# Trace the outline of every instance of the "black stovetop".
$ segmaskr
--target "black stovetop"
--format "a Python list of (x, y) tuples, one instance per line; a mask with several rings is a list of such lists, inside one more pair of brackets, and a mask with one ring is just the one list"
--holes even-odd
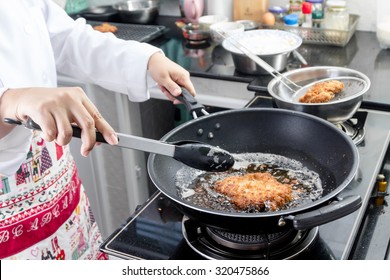
[[(102, 244), (101, 249), (108, 254), (125, 259), (150, 259), (159, 260), (176, 259), (185, 260), (210, 259), (214, 258), (219, 259), (229, 259), (223, 254), (214, 253), (210, 255), (207, 247), (197, 244), (204, 241), (193, 240), (188, 243), (182, 232), (182, 224), (183, 216), (172, 203), (173, 202), (158, 191), (152, 197), (129, 218), (124, 226), (116, 231)], [(318, 234), (318, 228), (315, 228), (305, 234), (311, 235), (309, 244), (299, 244), (299, 248), (293, 249), (292, 253), (287, 252), (282, 252), (284, 258), (301, 259), (318, 259), (327, 260), (335, 258), (332, 252)], [(249, 255), (234, 257), (237, 259), (258, 258), (254, 252)], [(272, 256), (268, 258), (266, 255), (260, 255), (260, 259), (275, 259)], [(198, 229), (195, 221), (194, 230)], [(198, 245), (199, 247), (199, 252), (195, 251)], [(293, 253), (300, 253), (294, 257)]]
[[(317, 228), (318, 236), (307, 251), (298, 258), (313, 259), (385, 259), (389, 256), (390, 230), (384, 230), (383, 216), (389, 206), (372, 207), (372, 198), (378, 173), (382, 172), (390, 157), (387, 151), (390, 138), (390, 116), (384, 111), (390, 111), (390, 96), (387, 91), (390, 86), (387, 75), (390, 63), (390, 53), (380, 49), (374, 33), (357, 31), (345, 48), (316, 45), (302, 45), (298, 50), (304, 56), (311, 66), (322, 65), (350, 67), (368, 75), (372, 83), (369, 92), (365, 95), (360, 111), (367, 113), (364, 128), (364, 140), (358, 144), (359, 160), (359, 168), (357, 176), (339, 196), (343, 197), (349, 195), (361, 195), (362, 205), (360, 209), (351, 214)], [(107, 253), (125, 259), (200, 259), (205, 257), (195, 252), (187, 243), (182, 232), (182, 215), (165, 196), (157, 192), (127, 219), (125, 223), (108, 237), (100, 248)], [(221, 47), (211, 44), (200, 46), (189, 45), (182, 37), (170, 18), (160, 17), (155, 24), (168, 26), (166, 33), (150, 43), (162, 48), (167, 56), (188, 70), (195, 77), (233, 81), (248, 84), (248, 90), (254, 92), (255, 98), (250, 106), (269, 107), (273, 105), (271, 99), (266, 90), (268, 83), (272, 77), (268, 75), (251, 76), (241, 74), (235, 70), (231, 56)], [(303, 66), (291, 56), (286, 71)]]
[[(287, 259), (364, 259), (366, 255), (376, 259), (384, 259), (389, 254), (386, 250), (390, 237), (390, 230), (382, 233), (382, 237), (377, 240), (362, 240), (362, 236), (372, 236), (376, 226), (365, 232), (363, 228), (372, 213), (379, 215), (387, 212), (388, 205), (372, 208), (372, 195), (375, 190), (375, 185), (378, 173), (382, 172), (383, 168), (389, 161), (388, 145), (390, 137), (390, 115), (379, 112), (358, 110), (357, 115), (364, 115), (364, 140), (357, 145), (359, 154), (359, 170), (354, 180), (338, 195), (342, 198), (351, 195), (359, 195), (362, 199), (362, 207), (351, 214), (313, 229), (318, 231), (318, 236), (305, 251), (296, 256), (282, 255)], [(204, 259), (203, 251), (198, 249), (194, 243), (185, 240), (182, 229), (183, 215), (177, 210), (172, 202), (162, 194), (157, 192), (132, 215), (128, 218), (126, 222), (106, 239), (101, 249), (109, 254), (126, 259)], [(247, 106), (254, 107), (266, 107), (273, 106), (269, 99), (258, 95)], [(371, 214), (367, 215), (369, 208)], [(215, 258), (223, 258), (219, 256)]]

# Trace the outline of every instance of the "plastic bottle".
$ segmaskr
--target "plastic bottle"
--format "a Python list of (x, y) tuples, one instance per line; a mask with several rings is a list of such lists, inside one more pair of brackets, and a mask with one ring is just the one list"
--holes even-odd
[(310, 28), (313, 26), (312, 17), (312, 3), (308, 2), (304, 2), (303, 4), (302, 2), (302, 6), (303, 20), (302, 27), (309, 28)]
[(326, 29), (347, 30), (348, 30), (349, 26), (349, 14), (347, 10), (346, 1), (336, 0), (332, 1), (327, 1), (326, 6), (325, 13), (324, 26)]
[(299, 16), (296, 14), (289, 14), (284, 17), (284, 25), (287, 26), (295, 27), (299, 26)]
[(322, 24), (324, 19), (324, 0), (306, 0), (306, 2), (308, 2), (312, 4), (312, 18), (313, 26), (316, 27), (321, 27)]

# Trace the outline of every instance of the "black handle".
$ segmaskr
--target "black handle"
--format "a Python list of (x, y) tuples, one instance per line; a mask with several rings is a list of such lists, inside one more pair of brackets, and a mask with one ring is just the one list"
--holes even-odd
[(205, 107), (197, 101), (194, 97), (189, 91), (182, 87), (181, 89), (182, 91), (181, 95), (177, 96), (175, 96), (175, 98), (182, 102), (186, 107), (186, 110), (190, 113), (194, 112), (195, 110), (195, 113), (200, 113), (203, 109), (204, 111)]
[[(72, 127), (73, 131), (72, 136), (77, 138), (81, 138), (81, 128), (77, 127), (79, 126), (72, 125)], [(96, 141), (102, 143), (107, 143), (103, 136), (100, 132), (96, 131)]]
[(313, 211), (308, 212), (296, 215), (293, 219), (293, 225), (295, 229), (300, 230), (309, 229), (314, 227), (320, 225), (327, 223), (345, 216), (355, 211), (361, 207), (362, 203), (361, 197), (358, 195), (353, 195), (342, 198), (342, 200), (336, 201), (328, 205)]
[[(28, 118), (28, 119), (24, 125), (25, 125), (26, 128), (37, 130), (42, 130), (40, 126), (30, 118)], [(81, 128), (77, 127), (79, 126), (72, 125), (72, 131), (73, 129), (72, 136), (77, 138), (81, 138)], [(103, 136), (100, 132), (96, 131), (96, 141), (99, 142), (103, 143), (107, 143)], [(12, 119), (5, 118), (4, 120), (6, 123), (13, 124), (22, 125), (23, 123), (20, 121)]]

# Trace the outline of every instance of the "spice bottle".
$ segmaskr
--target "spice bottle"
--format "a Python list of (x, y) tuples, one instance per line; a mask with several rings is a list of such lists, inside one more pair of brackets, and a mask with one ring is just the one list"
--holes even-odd
[(307, 0), (305, 1), (312, 4), (312, 16), (313, 26), (316, 27), (321, 27), (322, 24), (324, 19), (324, 0)]
[(289, 14), (284, 17), (284, 25), (286, 26), (290, 26), (295, 27), (299, 26), (299, 16), (296, 14)]
[(296, 14), (298, 17), (298, 25), (301, 25), (302, 23), (303, 18), (302, 11), (302, 1), (298, 0), (290, 0), (289, 3), (289, 9), (288, 13), (291, 14)]
[(347, 30), (348, 30), (349, 26), (349, 14), (347, 10), (346, 1), (336, 0), (332, 1), (327, 1), (325, 12), (324, 26), (326, 29)]
[(304, 2), (303, 4), (302, 2), (302, 6), (303, 20), (302, 27), (309, 28), (310, 28), (313, 26), (312, 19), (312, 3), (308, 2)]

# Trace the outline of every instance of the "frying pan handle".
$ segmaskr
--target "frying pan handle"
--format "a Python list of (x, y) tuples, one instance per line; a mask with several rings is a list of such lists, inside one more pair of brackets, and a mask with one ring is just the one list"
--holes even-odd
[(202, 113), (206, 115), (209, 114), (205, 111), (205, 107), (197, 101), (194, 97), (189, 91), (182, 87), (181, 89), (182, 91), (181, 95), (177, 96), (175, 96), (175, 98), (182, 102), (185, 106), (187, 111), (193, 115), (195, 119), (199, 115), (197, 114)]
[(350, 195), (352, 196), (347, 196), (342, 199), (338, 201), (333, 202), (330, 204), (321, 208), (308, 212), (296, 215), (293, 219), (293, 225), (295, 229), (299, 230), (310, 229), (316, 226), (324, 224), (340, 218), (345, 216), (355, 211), (361, 207), (362, 203), (361, 197), (358, 195)]

